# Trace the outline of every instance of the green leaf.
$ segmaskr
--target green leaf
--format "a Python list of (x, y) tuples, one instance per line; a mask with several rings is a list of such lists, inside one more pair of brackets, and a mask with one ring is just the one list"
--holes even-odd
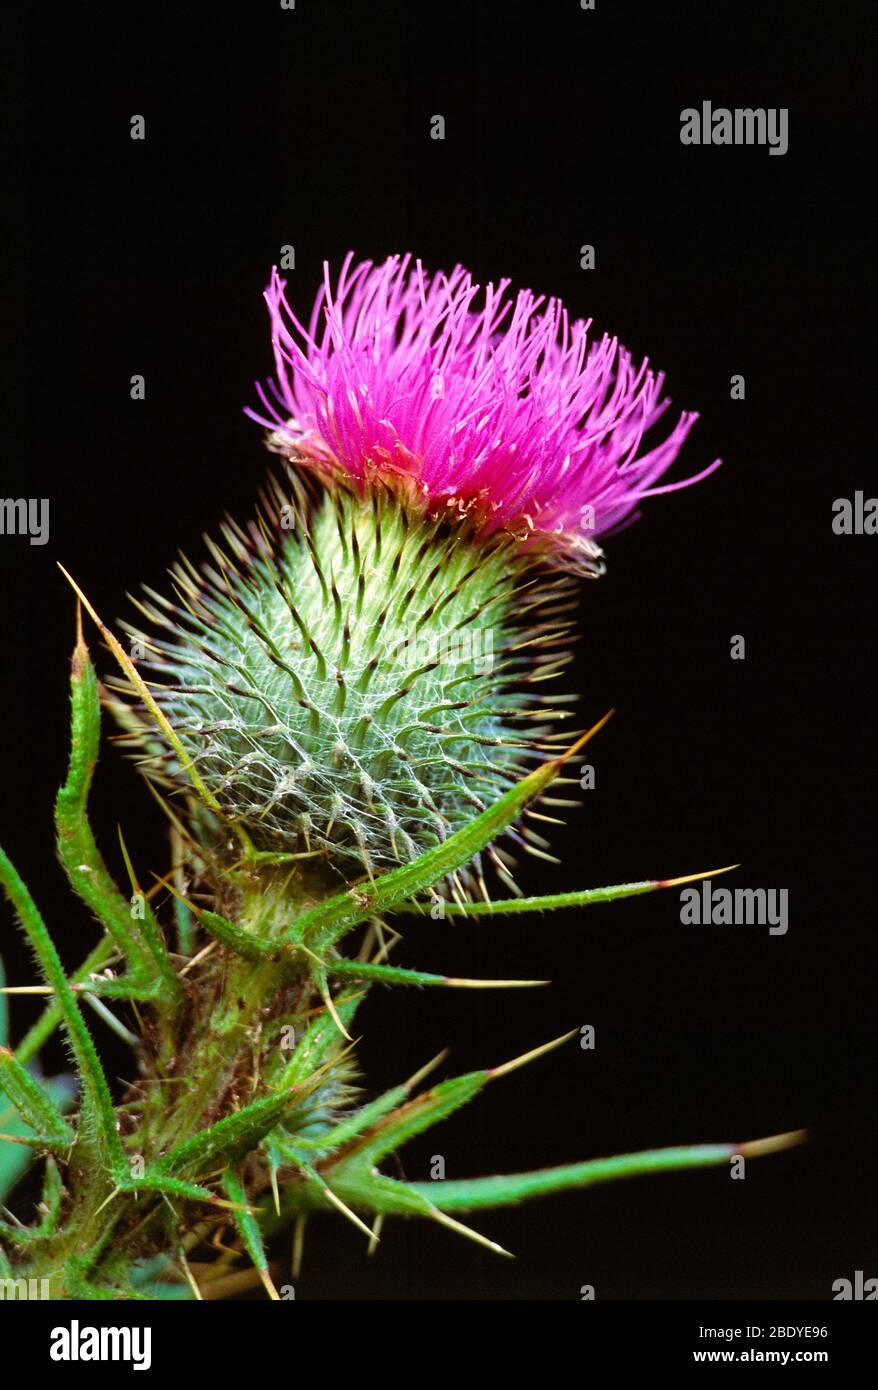
[(330, 960), (325, 964), (328, 975), (348, 979), (359, 979), (372, 982), (423, 987), (428, 986), (435, 987), (484, 989), (532, 987), (547, 984), (545, 980), (505, 980), (460, 978), (419, 971), (407, 968), (345, 959)]
[[(36, 1159), (33, 1149), (26, 1145), (0, 1142), (0, 1201), (4, 1201), (19, 1180)], [(62, 1112), (73, 1107), (76, 1097), (76, 1089), (71, 1076), (62, 1075), (43, 1082), (57, 1108)], [(29, 1128), (10, 1107), (6, 1107), (5, 1113), (0, 1118), (0, 1129), (7, 1133), (24, 1136), (29, 1133)]]
[[(592, 905), (652, 892), (664, 885), (658, 881), (643, 881), (620, 885), (540, 896), (506, 899), (490, 902), (476, 902), (463, 904), (449, 903), (444, 904), (443, 915), (447, 917), (480, 917), (518, 914)], [(403, 905), (397, 911), (412, 911), (415, 905)]]
[(96, 675), (81, 633), (73, 656), (71, 682), (71, 751), (67, 777), (56, 798), (55, 815), (59, 856), (72, 887), (107, 930), (127, 959), (136, 984), (168, 999), (179, 997), (182, 992), (155, 918), (145, 899), (143, 919), (132, 918), (131, 905), (114, 884), (98, 849), (87, 818), (87, 802), (99, 748), (100, 728), (100, 705)]
[(271, 1281), (268, 1269), (268, 1263), (261, 1231), (256, 1217), (249, 1207), (247, 1195), (238, 1172), (230, 1170), (224, 1175), (223, 1182), (224, 1189), (229, 1200), (234, 1203), (233, 1218), (246, 1250), (270, 1296), (277, 1301), (279, 1297)]
[(254, 961), (260, 961), (275, 956), (279, 951), (278, 943), (263, 939), (231, 922), (219, 914), (208, 910), (197, 911), (197, 920), (211, 936), (243, 958)]
[(251, 1151), (300, 1098), (296, 1087), (260, 1099), (229, 1115), (175, 1147), (162, 1157), (145, 1176), (145, 1182), (153, 1175), (178, 1173), (194, 1167), (199, 1168), (217, 1158), (236, 1159)]
[(46, 980), (54, 991), (77, 1063), (83, 1099), (83, 1115), (86, 1127), (99, 1133), (108, 1160), (117, 1172), (128, 1171), (115, 1123), (115, 1117), (110, 1091), (92, 1040), (81, 1014), (61, 961), (33, 899), (8, 857), (0, 848), (0, 884), (15, 910), (22, 928), (30, 942)]
[(445, 1212), (466, 1212), (515, 1204), (536, 1197), (644, 1175), (726, 1165), (737, 1155), (746, 1155), (747, 1146), (725, 1143), (663, 1148), (564, 1165), (537, 1171), (472, 1179), (408, 1184), (412, 1191)]
[(0, 1046), (0, 1089), (14, 1105), (20, 1117), (33, 1132), (33, 1141), (36, 1147), (67, 1149), (72, 1145), (75, 1136), (45, 1091), (8, 1049)]

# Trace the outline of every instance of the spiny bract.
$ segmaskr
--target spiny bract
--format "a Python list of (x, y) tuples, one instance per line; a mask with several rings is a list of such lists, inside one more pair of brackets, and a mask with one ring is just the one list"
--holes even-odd
[[(564, 603), (573, 580), (533, 568), (510, 536), (502, 535), (473, 547), (465, 524), (455, 528), (379, 487), (365, 497), (346, 487), (289, 502), (276, 484), (262, 523), (246, 533), (230, 522), (224, 528), (225, 552), (211, 544), (213, 562), (201, 576), (185, 563), (174, 570), (180, 605), (151, 593), (140, 610), (172, 636), (159, 641), (130, 629), (152, 659), (142, 663), (161, 674), (156, 696), (201, 776), (231, 823), (242, 825), (259, 848), (281, 852), (324, 852), (344, 877), (409, 861), (461, 827), (520, 777), (534, 758), (555, 747), (553, 724), (565, 711), (549, 709), (529, 686), (556, 673), (569, 657), (558, 645), (568, 634)], [(169, 748), (156, 750), (154, 729), (145, 740), (144, 771), (158, 781), (179, 780), (178, 762)], [(514, 832), (527, 847), (546, 843), (527, 826)], [(502, 852), (488, 850), (505, 876)]]

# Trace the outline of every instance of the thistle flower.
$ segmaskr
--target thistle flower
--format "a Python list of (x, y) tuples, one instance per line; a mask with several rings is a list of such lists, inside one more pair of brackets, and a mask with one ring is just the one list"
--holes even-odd
[[(224, 527), (225, 549), (212, 546), (213, 563), (200, 575), (185, 563), (174, 570), (180, 604), (154, 596), (140, 608), (166, 635), (151, 639), (137, 631), (162, 679), (157, 698), (226, 820), (243, 828), (264, 852), (318, 854), (343, 878), (411, 861), (455, 832), (523, 775), (531, 762), (556, 748), (568, 710), (541, 692), (568, 660), (570, 571), (600, 574), (603, 560), (594, 537), (622, 524), (642, 497), (682, 485), (650, 486), (673, 462), (696, 416), (684, 414), (664, 442), (637, 457), (645, 433), (666, 410), (662, 381), (608, 337), (590, 345), (585, 322), (572, 322), (560, 302), (489, 285), (477, 310), (478, 288), (462, 268), (430, 278), (408, 257), (355, 265), (347, 257), (335, 292), (326, 278), (306, 331), (291, 314), (276, 270), (267, 292), (277, 369), (271, 396), (260, 388), (271, 447), (287, 456), (293, 500), (274, 487), (265, 499), (262, 528)], [(180, 781), (179, 752), (150, 733), (142, 770), (165, 786)], [(544, 856), (549, 844), (526, 819), (506, 832), (525, 851)], [(485, 852), (508, 885), (513, 861), (493, 844)], [(451, 884), (460, 891), (483, 879), (479, 858)]]
[(432, 513), (471, 514), (483, 535), (505, 528), (525, 539), (550, 538), (549, 551), (591, 574), (601, 566), (595, 539), (621, 526), (643, 498), (687, 486), (712, 473), (719, 460), (691, 479), (655, 486), (675, 460), (698, 415), (684, 412), (665, 439), (640, 453), (645, 436), (671, 403), (662, 395), (664, 376), (635, 361), (615, 338), (589, 339), (590, 321), (572, 320), (560, 301), (523, 290), (511, 298), (508, 279), (487, 286), (483, 296), (464, 267), (430, 276), (409, 256), (393, 256), (377, 267), (347, 255), (334, 292), (327, 272), (306, 329), (296, 317), (285, 298), (285, 283), (275, 270), (265, 295), (271, 318), (277, 378), (258, 391), (263, 410), (247, 412), (272, 431), (274, 448), (327, 473), (346, 473), (362, 484), (377, 478), (407, 482)]

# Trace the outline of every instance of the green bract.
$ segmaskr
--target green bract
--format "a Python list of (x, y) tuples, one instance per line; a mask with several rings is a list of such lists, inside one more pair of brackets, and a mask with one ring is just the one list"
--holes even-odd
[[(336, 488), (313, 504), (276, 499), (265, 523), (248, 534), (228, 523), (203, 575), (182, 564), (175, 572), (178, 603), (150, 594), (141, 607), (160, 635), (132, 634), (156, 672), (156, 697), (227, 822), (242, 827), (262, 851), (321, 854), (346, 879), (410, 861), (460, 828), (522, 775), (538, 749), (551, 749), (554, 723), (565, 711), (550, 709), (533, 685), (561, 669), (569, 624), (557, 610), (572, 581), (538, 570), (506, 533), (478, 546), (465, 527), (453, 527), (383, 490), (361, 495)], [(163, 785), (186, 782), (173, 747), (155, 748), (154, 726), (143, 737), (143, 771)]]

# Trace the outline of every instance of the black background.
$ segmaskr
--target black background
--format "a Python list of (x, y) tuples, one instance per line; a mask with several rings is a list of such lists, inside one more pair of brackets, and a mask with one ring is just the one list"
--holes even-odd
[[(518, 1169), (667, 1144), (750, 1138), (804, 1125), (813, 1137), (804, 1149), (749, 1165), (745, 1183), (717, 1170), (614, 1185), (473, 1221), (518, 1254), (510, 1263), (424, 1224), (388, 1224), (379, 1256), (367, 1262), (360, 1235), (340, 1219), (312, 1223), (299, 1298), (576, 1298), (586, 1282), (603, 1298), (830, 1298), (833, 1280), (876, 1271), (873, 793), (875, 765), (873, 640), (876, 538), (832, 534), (832, 500), (874, 488), (871, 379), (862, 336), (874, 277), (866, 203), (875, 129), (865, 5), (625, 3), (440, 4), (299, 2), (291, 13), (272, 3), (168, 9), (132, 6), (21, 10), (8, 47), (11, 104), (6, 316), (11, 349), (2, 494), (51, 498), (51, 543), (2, 537), (2, 839), (75, 964), (95, 941), (88, 915), (71, 900), (52, 852), (51, 802), (66, 761), (67, 666), (75, 607), (54, 562), (68, 566), (106, 620), (125, 615), (125, 590), (161, 581), (179, 546), (197, 558), (202, 532), (251, 509), (266, 463), (258, 429), (241, 414), (272, 367), (262, 289), (283, 244), (296, 246), (288, 293), (300, 314), (309, 310), (324, 262), (410, 250), (433, 269), (463, 262), (481, 282), (502, 277), (554, 295), (666, 371), (675, 406), (702, 411), (674, 477), (723, 457), (725, 466), (704, 485), (647, 503), (642, 520), (608, 544), (608, 577), (584, 588), (576, 676), (584, 720), (618, 709), (592, 750), (598, 785), (555, 839), (564, 868), (526, 864), (520, 879), (531, 892), (665, 876), (741, 861), (732, 885), (789, 889), (790, 933), (773, 939), (763, 927), (681, 927), (677, 894), (662, 894), (562, 917), (409, 927), (399, 962), (461, 975), (551, 976), (553, 989), (520, 994), (377, 993), (363, 1010), (361, 1057), (370, 1094), (403, 1078), (447, 1043), (454, 1072), (502, 1061), (574, 1026), (596, 1025), (597, 1051), (568, 1047), (497, 1084), (469, 1109), (403, 1151), (405, 1176), (426, 1178), (431, 1154), (444, 1154), (449, 1177)], [(107, 748), (96, 782), (93, 819), (112, 865), (119, 821), (143, 877), (166, 862), (161, 819), (132, 769)], [(708, 98), (714, 105), (788, 107), (790, 149), (682, 147), (679, 112)], [(27, 954), (5, 914), (0, 938), (12, 981), (30, 980)], [(117, 1040), (95, 1023), (116, 1073), (129, 1064)], [(23, 1030), (37, 1007), (16, 999), (12, 1019)], [(131, 374), (145, 374), (146, 401), (129, 400)], [(146, 116), (146, 141), (128, 138), (132, 114)], [(446, 116), (446, 141), (428, 138), (432, 114)], [(597, 269), (580, 270), (581, 244), (595, 245)], [(746, 400), (730, 401), (732, 374), (746, 376)], [(731, 635), (746, 637), (746, 661), (730, 660)]]

